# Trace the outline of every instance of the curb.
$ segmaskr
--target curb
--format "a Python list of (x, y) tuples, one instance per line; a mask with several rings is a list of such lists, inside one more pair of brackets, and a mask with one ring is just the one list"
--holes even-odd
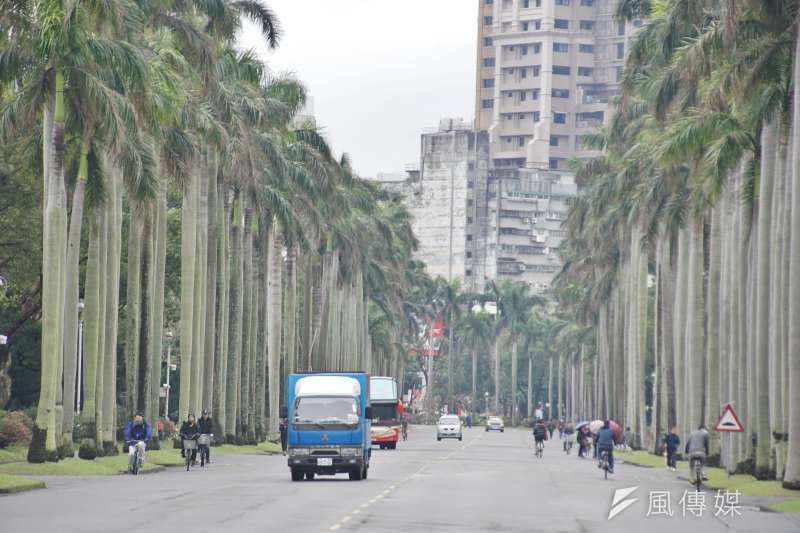
[(32, 482), (30, 484), (4, 488), (0, 488), (0, 494), (7, 495), (30, 491), (34, 490), (45, 489), (46, 487), (46, 483), (42, 481), (36, 480), (28, 480)]

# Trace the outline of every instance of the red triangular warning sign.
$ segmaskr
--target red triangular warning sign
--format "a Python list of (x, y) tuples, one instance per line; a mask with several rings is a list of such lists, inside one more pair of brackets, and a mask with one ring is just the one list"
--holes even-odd
[(720, 417), (719, 420), (714, 429), (718, 432), (743, 432), (744, 428), (730, 404), (726, 404)]

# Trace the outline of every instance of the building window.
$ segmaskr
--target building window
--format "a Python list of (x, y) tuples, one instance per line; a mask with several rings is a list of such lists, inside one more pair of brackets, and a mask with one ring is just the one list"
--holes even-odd
[(534, 43), (533, 46), (533, 50), (534, 54), (539, 54), (541, 50), (541, 43)]
[(473, 222), (473, 217), (467, 217), (467, 224), (472, 224)]
[(569, 90), (565, 89), (552, 89), (552, 97), (557, 98), (569, 98)]
[(594, 53), (594, 45), (590, 44), (579, 44), (579, 52), (584, 53)]
[(520, 71), (520, 78), (523, 79), (527, 78), (527, 68), (521, 68)]
[(483, 79), (482, 82), (483, 88), (490, 88), (494, 87), (495, 83), (495, 81), (492, 77), (488, 79)]
[(474, 182), (473, 180), (469, 180), (468, 183), (468, 189), (474, 189)]
[[(466, 269), (465, 274), (468, 277), (472, 276), (472, 270), (470, 269)], [(472, 239), (467, 239), (470, 240)]]
[(493, 41), (491, 37), (488, 37), (484, 38), (484, 46), (485, 46), (489, 47), (493, 45)]
[(483, 66), (486, 67), (494, 67), (495, 65), (495, 58), (491, 57), (487, 58), (484, 58), (483, 62)]
[(524, 21), (521, 23), (522, 31), (528, 31), (529, 29), (529, 22), (525, 21)]
[(517, 142), (519, 147), (523, 147), (525, 144), (525, 138), (524, 136), (520, 136), (517, 138)]
[(493, 0), (485, 0), (485, 5), (489, 5), (493, 4)]
[(559, 137), (554, 135), (551, 135), (550, 138), (550, 146), (559, 146)]
[(588, 20), (581, 20), (580, 23), (580, 29), (583, 30), (592, 30), (594, 27), (594, 21)]
[(625, 34), (625, 23), (624, 21), (620, 21), (618, 24), (618, 35), (620, 36), (624, 36)]
[(492, 25), (493, 21), (493, 20), (492, 16), (485, 16), (484, 19), (484, 24), (485, 26), (489, 26)]
[(569, 47), (568, 43), (562, 43), (554, 42), (553, 45), (553, 51), (556, 52), (562, 53), (566, 53), (569, 51)]
[(540, 30), (541, 28), (541, 21), (539, 20), (534, 20), (533, 22), (535, 31), (536, 30)]
[(594, 0), (581, 0), (581, 6), (588, 7), (592, 7), (594, 3)]
[(534, 6), (538, 8), (541, 7), (541, 0), (535, 0), (534, 4), (536, 5)]
[(593, 73), (593, 69), (589, 67), (578, 67), (578, 75), (581, 76), (591, 76)]
[(473, 236), (469, 234), (465, 236), (467, 241), (472, 241)]
[(623, 76), (623, 67), (619, 66), (620, 67), (616, 67), (616, 81), (619, 82), (622, 80)]
[(569, 0), (555, 0), (555, 5), (558, 6), (567, 6), (570, 4)]
[[(468, 251), (466, 253), (466, 258), (468, 259), (472, 258), (472, 252)], [(469, 270), (466, 272), (470, 272), (469, 274), (466, 275), (471, 275), (471, 273)]]
[(523, 56), (528, 54), (528, 46), (526, 45), (521, 45), (520, 50), (521, 48), (521, 55), (523, 55)]
[(481, 103), (483, 109), (490, 109), (494, 107), (494, 103), (493, 99), (483, 99)]
[(617, 50), (617, 59), (624, 59), (625, 50), (624, 48), (624, 44), (625, 43), (621, 42), (619, 44), (618, 42), (616, 46)]
[(566, 124), (566, 114), (564, 113), (554, 113), (554, 120), (553, 118), (554, 123), (561, 124)]
[(538, 100), (539, 98), (539, 89), (534, 89), (536, 90), (532, 90), (532, 100)]
[(527, 8), (526, 9), (530, 7), (530, 0), (524, 0), (523, 3), (523, 8)]
[(540, 74), (540, 65), (534, 65), (533, 68), (533, 75), (534, 77), (538, 77)]
[(632, 23), (634, 27), (636, 27), (637, 28), (642, 26), (642, 20), (640, 19), (634, 19)]
[(506, 120), (510, 121), (511, 119), (512, 121), (513, 115), (514, 114), (507, 114), (506, 116)]
[(559, 167), (559, 160), (555, 158), (550, 158), (549, 161), (549, 168), (552, 169), (558, 169)]
[(569, 21), (565, 19), (555, 19), (554, 22), (554, 28), (557, 29), (569, 29)]
[(467, 201), (467, 205), (468, 207), (472, 207), (474, 202), (473, 201), (472, 199), (468, 199)]
[(533, 114), (533, 121), (535, 122), (539, 122), (540, 118), (540, 112), (538, 111), (534, 111)]
[(519, 120), (524, 120), (526, 116), (524, 113), (520, 113), (518, 116)]
[(525, 101), (527, 96), (526, 91), (520, 91), (519, 94), (519, 100), (521, 101)]
[(553, 68), (553, 74), (556, 75), (569, 75), (570, 73), (570, 67), (566, 66), (560, 66), (554, 65)]

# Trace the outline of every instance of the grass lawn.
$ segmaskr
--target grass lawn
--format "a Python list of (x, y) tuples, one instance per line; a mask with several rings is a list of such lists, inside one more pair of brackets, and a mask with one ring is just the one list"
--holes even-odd
[[(749, 496), (772, 497), (786, 497), (791, 499), (771, 505), (771, 509), (783, 512), (800, 512), (800, 492), (784, 489), (779, 481), (759, 481), (754, 476), (741, 474), (728, 476), (725, 470), (720, 468), (706, 468), (706, 474), (709, 479), (707, 483), (710, 488), (734, 491), (738, 490), (742, 495)], [(665, 459), (661, 456), (657, 456), (644, 451), (637, 451), (625, 454), (619, 454), (620, 458), (627, 462), (643, 466), (665, 468)], [(688, 475), (689, 464), (685, 460), (677, 463), (678, 472), (684, 476)]]
[[(0, 465), (0, 474), (30, 475), (39, 476), (57, 475), (88, 476), (96, 475), (100, 476), (120, 474), (127, 471), (128, 455), (119, 455), (99, 458), (92, 461), (79, 459), (65, 459), (54, 463), (50, 462), (35, 464), (20, 462)], [(152, 462), (146, 462), (142, 470), (144, 472), (161, 469), (162, 467)]]
[(0, 464), (5, 463), (21, 461), (26, 461), (28, 445), (26, 442), (21, 444), (14, 444), (0, 450)]
[(14, 475), (0, 474), (0, 494), (8, 494), (43, 488), (47, 487), (44, 482)]
[(790, 499), (792, 500), (787, 500), (774, 504), (770, 505), (769, 508), (775, 511), (786, 513), (800, 513), (800, 499)]
[(262, 454), (281, 454), (281, 449), (280, 444), (268, 441), (266, 442), (262, 442), (256, 445), (234, 445), (226, 444), (212, 448), (212, 454), (241, 454), (245, 455)]

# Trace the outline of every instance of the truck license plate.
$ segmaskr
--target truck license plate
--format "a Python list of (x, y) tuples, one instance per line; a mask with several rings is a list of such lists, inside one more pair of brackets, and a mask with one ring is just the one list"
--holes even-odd
[(332, 466), (333, 462), (332, 458), (317, 458), (317, 465), (320, 466)]

